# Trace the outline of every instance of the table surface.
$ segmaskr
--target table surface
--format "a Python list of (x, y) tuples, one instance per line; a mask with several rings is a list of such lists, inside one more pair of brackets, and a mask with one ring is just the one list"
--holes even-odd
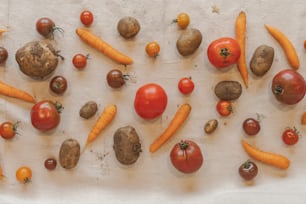
[[(281, 134), (284, 128), (295, 126), (304, 136), (306, 127), (300, 124), (301, 114), (306, 110), (305, 100), (293, 106), (282, 105), (276, 101), (270, 90), (271, 80), (276, 73), (289, 66), (281, 47), (264, 28), (264, 24), (270, 24), (282, 30), (290, 39), (296, 48), (301, 62), (300, 73), (306, 77), (304, 42), (306, 29), (305, 25), (306, 5), (303, 0), (290, 1), (260, 0), (255, 2), (240, 0), (233, 2), (218, 0), (139, 1), (135, 0), (90, 1), (84, 0), (49, 1), (35, 0), (28, 1), (10, 0), (0, 0), (0, 28), (8, 28), (10, 31), (0, 36), (0, 45), (6, 47), (9, 53), (9, 57), (6, 63), (0, 66), (0, 80), (4, 81), (31, 93), (39, 100), (48, 99), (61, 102), (64, 106), (60, 124), (53, 132), (41, 133), (32, 127), (29, 115), (32, 104), (1, 96), (0, 101), (0, 120), (20, 121), (17, 137), (10, 141), (0, 140), (0, 161), (5, 177), (0, 183), (0, 203), (168, 203), (305, 203), (306, 197), (304, 193), (306, 158), (305, 137), (301, 137), (297, 145), (288, 148), (281, 140)], [(235, 80), (243, 83), (236, 66), (220, 71), (211, 66), (206, 55), (206, 50), (210, 42), (217, 38), (226, 36), (235, 37), (234, 28), (235, 20), (240, 11), (245, 11), (247, 16), (246, 58), (248, 63), (256, 47), (262, 44), (271, 45), (275, 50), (275, 58), (270, 71), (264, 76), (259, 78), (250, 73), (249, 78), (249, 88), (244, 88), (241, 97), (233, 103), (234, 113), (228, 117), (220, 117), (215, 110), (217, 100), (213, 90), (216, 83), (222, 80)], [(53, 75), (62, 75), (68, 79), (68, 91), (62, 96), (53, 95), (48, 88), (50, 78), (42, 81), (33, 80), (21, 73), (14, 56), (17, 49), (29, 41), (43, 39), (35, 30), (35, 23), (37, 19), (44, 16), (53, 19), (57, 26), (64, 29), (64, 33), (55, 33), (54, 43), (66, 60), (61, 61)], [(61, 144), (65, 139), (73, 138), (84, 144), (88, 133), (105, 106), (112, 103), (117, 104), (118, 112), (113, 122), (102, 132), (100, 136), (82, 155), (76, 168), (67, 170), (59, 166), (53, 171), (46, 170), (43, 164), (45, 159), (51, 156), (57, 158)], [(259, 174), (253, 182), (244, 182), (237, 173), (239, 165), (249, 158), (242, 148), (240, 142), (242, 138), (262, 149), (286, 155), (292, 161), (288, 170), (280, 170), (258, 162)], [(94, 14), (94, 23), (88, 28), (116, 48), (134, 59), (134, 63), (126, 67), (118, 64), (82, 42), (75, 33), (75, 29), (82, 26), (79, 19), (79, 13), (85, 9), (90, 9)], [(145, 121), (136, 114), (133, 107), (134, 96), (139, 87), (150, 82), (158, 83), (166, 90), (168, 97), (168, 105), (162, 116), (152, 121)], [(183, 139), (190, 139), (200, 144), (204, 157), (204, 164), (200, 170), (190, 175), (185, 175), (176, 171), (169, 161), (169, 152), (173, 145)], [(133, 165), (126, 167), (117, 162), (112, 147), (114, 130), (127, 125), (133, 125), (140, 136), (143, 151), (138, 161)], [(189, 57), (181, 57), (176, 50), (176, 40), (183, 31), (171, 22), (181, 12), (189, 13), (191, 20), (189, 27), (199, 29), (204, 37), (198, 50)], [(179, 106), (186, 102), (191, 104), (192, 111), (188, 119), (172, 139), (157, 152), (152, 155), (148, 150), (149, 145), (167, 126)], [(137, 36), (130, 40), (125, 40), (118, 34), (116, 26), (119, 19), (125, 16), (133, 16), (139, 20), (141, 29)], [(106, 82), (106, 75), (112, 68), (117, 68), (134, 77), (124, 87), (118, 90), (111, 89)], [(243, 132), (241, 126), (244, 119), (248, 117), (256, 117), (257, 113), (262, 116), (261, 131), (254, 138), (247, 137)], [(26, 185), (20, 184), (15, 178), (15, 170), (22, 165), (30, 166), (34, 172), (32, 182)], [(195, 91), (187, 97), (180, 94), (177, 88), (178, 79), (190, 75), (195, 83)], [(90, 99), (98, 103), (98, 112), (93, 118), (86, 120), (79, 117), (79, 108)], [(91, 55), (87, 67), (81, 71), (75, 69), (70, 61), (77, 52)], [(159, 42), (161, 47), (160, 55), (155, 59), (149, 58), (144, 51), (146, 43), (153, 40)], [(213, 134), (207, 136), (203, 130), (204, 123), (213, 117), (219, 120), (219, 126)]]

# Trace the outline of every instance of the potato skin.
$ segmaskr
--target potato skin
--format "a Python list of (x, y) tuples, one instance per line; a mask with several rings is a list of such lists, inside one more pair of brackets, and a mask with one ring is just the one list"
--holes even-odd
[(120, 19), (117, 25), (117, 29), (120, 35), (125, 38), (128, 39), (133, 37), (137, 35), (141, 28), (139, 23), (137, 19), (133, 17), (127, 16)]
[(59, 157), (59, 162), (62, 167), (66, 169), (70, 169), (74, 168), (77, 164), (79, 160), (80, 156), (80, 145), (78, 141), (74, 139), (70, 138), (70, 139), (65, 140), (62, 144), (60, 148)]
[(126, 126), (118, 129), (117, 130), (114, 135), (114, 142), (113, 149), (114, 149), (117, 160), (122, 164), (126, 165), (130, 165), (136, 162), (140, 155), (141, 149), (141, 145), (138, 134), (137, 133), (134, 127), (130, 126)]
[(26, 75), (35, 79), (42, 79), (51, 74), (56, 68), (58, 64), (58, 55), (55, 49), (51, 43), (47, 40), (42, 40), (40, 41), (32, 41), (27, 43), (22, 47), (18, 49), (15, 55), (15, 58), (18, 64), (21, 71)]
[(98, 108), (97, 103), (93, 101), (89, 101), (83, 105), (80, 110), (79, 113), (80, 116), (85, 119), (88, 119), (93, 116), (97, 112)]
[(204, 128), (205, 133), (210, 134), (212, 133), (217, 129), (218, 125), (218, 120), (214, 119), (211, 119), (209, 120), (205, 123)]
[(183, 56), (187, 56), (193, 54), (199, 47), (202, 41), (202, 36), (201, 32), (197, 29), (193, 28), (190, 28), (183, 32), (176, 42), (176, 46), (179, 53)]
[(274, 48), (266, 45), (259, 45), (261, 46), (257, 47), (254, 53), (250, 62), (250, 68), (253, 74), (257, 76), (262, 76), (266, 74), (270, 69), (272, 65), (274, 57)]
[(215, 87), (214, 91), (216, 96), (221, 100), (233, 100), (237, 99), (241, 96), (242, 92), (242, 87), (240, 83), (236, 81), (231, 81), (223, 80), (225, 81), (220, 81)]

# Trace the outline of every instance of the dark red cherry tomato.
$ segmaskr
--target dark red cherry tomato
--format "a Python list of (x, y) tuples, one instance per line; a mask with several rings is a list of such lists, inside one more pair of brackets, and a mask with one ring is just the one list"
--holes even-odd
[(239, 174), (243, 179), (248, 181), (251, 180), (256, 177), (258, 173), (258, 169), (257, 165), (253, 162), (248, 160), (249, 161), (244, 162), (239, 168)]
[(243, 129), (246, 134), (252, 136), (257, 134), (260, 130), (260, 126), (259, 121), (253, 118), (248, 118), (244, 120), (243, 125)]

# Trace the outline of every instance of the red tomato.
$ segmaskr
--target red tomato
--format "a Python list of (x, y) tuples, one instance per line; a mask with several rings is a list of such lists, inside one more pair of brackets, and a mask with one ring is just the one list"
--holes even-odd
[(170, 158), (173, 165), (176, 169), (184, 173), (192, 173), (196, 171), (202, 166), (203, 162), (203, 158), (201, 150), (199, 146), (194, 142), (189, 140), (185, 140), (178, 143), (174, 146), (170, 153)]
[(80, 20), (85, 26), (89, 26), (93, 23), (94, 17), (91, 11), (85, 10), (81, 12), (80, 16)]
[(185, 77), (181, 79), (180, 80), (178, 83), (178, 87), (179, 91), (183, 94), (188, 94), (192, 93), (192, 92), (194, 89), (194, 83), (191, 79), (191, 77)]
[(253, 118), (248, 118), (246, 119), (245, 119), (242, 126), (245, 133), (248, 135), (252, 136), (257, 134), (260, 130), (260, 125), (259, 121)]
[(240, 57), (241, 51), (240, 47), (238, 43), (235, 39), (227, 37), (223, 37), (211, 42), (207, 50), (207, 55), (210, 62), (213, 65), (217, 68), (224, 68), (234, 64), (238, 61), (239, 57)]
[(79, 53), (75, 55), (74, 56), (72, 60), (72, 62), (75, 67), (75, 68), (80, 69), (82, 69), (86, 67), (87, 63), (88, 55), (84, 55)]
[(217, 112), (222, 116), (227, 116), (231, 114), (232, 112), (232, 103), (229, 101), (221, 100), (217, 102), (216, 108)]
[(13, 123), (9, 121), (5, 121), (7, 122), (3, 122), (0, 127), (0, 133), (1, 137), (3, 137), (5, 139), (11, 139), (15, 136), (17, 132), (17, 128), (18, 122), (14, 123)]
[(159, 116), (165, 111), (167, 104), (167, 95), (165, 91), (160, 85), (154, 83), (151, 83), (144, 85), (137, 90), (134, 102), (134, 107), (137, 114), (141, 117), (145, 119), (153, 119)]
[(50, 101), (46, 100), (44, 100), (37, 103), (32, 107), (31, 112), (31, 121), (33, 126), (37, 129), (41, 131), (47, 131), (53, 129), (59, 125), (60, 121), (60, 111), (62, 108), (61, 104), (57, 103), (59, 102), (54, 103)]
[(299, 134), (296, 128), (288, 128), (286, 129), (285, 129), (282, 135), (282, 139), (285, 144), (289, 145), (293, 145), (297, 143), (299, 139)]
[(277, 100), (281, 102), (282, 103), (291, 105), (296, 104), (303, 99), (305, 94), (306, 88), (306, 83), (302, 75), (301, 76), (298, 72), (291, 69), (286, 69), (279, 72), (273, 77), (272, 84), (272, 91)]

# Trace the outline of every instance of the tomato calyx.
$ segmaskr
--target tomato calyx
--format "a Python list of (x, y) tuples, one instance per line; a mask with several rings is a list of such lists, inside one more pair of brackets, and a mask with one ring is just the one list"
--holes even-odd
[(219, 52), (220, 56), (221, 56), (225, 59), (229, 56), (233, 55), (229, 52), (228, 48), (224, 47), (226, 48), (221, 48), (220, 53)]
[(179, 144), (181, 150), (186, 150), (188, 148), (189, 144), (187, 141), (183, 141), (183, 139)]
[(62, 104), (60, 102), (56, 101), (55, 100), (54, 105), (58, 113), (61, 113), (64, 108)]
[(251, 161), (249, 160), (245, 161), (243, 164), (243, 168), (246, 169), (250, 169), (250, 168), (252, 165)]
[(282, 95), (284, 92), (284, 90), (281, 86), (277, 85), (276, 87), (275, 85), (274, 92), (276, 95)]
[(61, 59), (62, 60), (66, 59), (61, 55), (60, 54), (61, 51), (59, 50), (58, 49), (55, 53), (55, 55)]

